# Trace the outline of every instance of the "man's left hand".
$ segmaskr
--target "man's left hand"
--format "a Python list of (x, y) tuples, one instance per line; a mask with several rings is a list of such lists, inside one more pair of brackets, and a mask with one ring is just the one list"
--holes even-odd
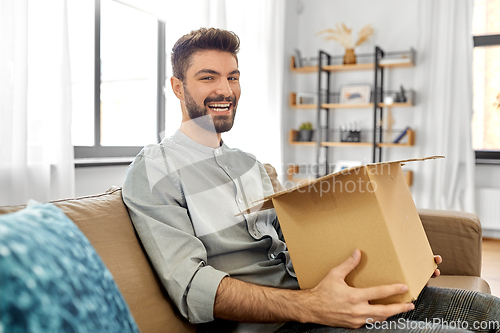
[[(442, 264), (442, 257), (439, 255), (435, 255), (434, 258), (435, 263), (439, 265), (441, 262)], [(432, 278), (434, 278), (440, 276), (440, 274), (441, 274), (439, 269), (437, 268), (436, 268), (432, 276)]]

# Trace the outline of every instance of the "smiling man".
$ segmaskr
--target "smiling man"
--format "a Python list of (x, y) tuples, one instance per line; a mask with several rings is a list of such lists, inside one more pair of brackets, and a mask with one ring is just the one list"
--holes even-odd
[[(180, 62), (180, 68), (171, 79), (172, 89), (181, 102), (183, 116), (180, 130), (189, 136), (198, 135), (199, 127), (190, 127), (191, 121), (209, 133), (205, 133), (204, 138), (211, 137), (210, 133), (215, 133), (220, 143), (221, 133), (229, 131), (232, 127), (234, 122), (238, 100), (241, 92), (239, 81), (240, 74), (235, 51), (231, 52), (216, 50), (207, 50), (203, 52), (197, 52), (195, 56), (191, 56), (189, 67), (185, 67), (184, 59), (178, 59), (180, 51), (173, 52), (172, 62)], [(227, 48), (234, 48), (237, 44), (233, 45), (229, 44)], [(218, 143), (213, 147), (219, 147)]]
[[(129, 167), (123, 187), (123, 197), (135, 227), (160, 279), (180, 313), (191, 322), (200, 324), (200, 331), (222, 332), (342, 332), (343, 327), (366, 330), (384, 326), (377, 323), (397, 314), (408, 323), (440, 317), (444, 322), (462, 321), (493, 321), (500, 317), (500, 306), (497, 298), (473, 292), (425, 288), (416, 303), (373, 305), (369, 301), (405, 292), (408, 287), (398, 284), (361, 289), (349, 287), (344, 279), (360, 262), (361, 254), (358, 249), (342, 264), (332, 269), (318, 286), (309, 290), (299, 290), (288, 251), (274, 209), (241, 215), (253, 202), (273, 193), (271, 182), (263, 166), (251, 155), (227, 146), (221, 139), (221, 134), (232, 129), (241, 92), (237, 55), (240, 40), (234, 33), (223, 30), (202, 28), (181, 37), (173, 47), (172, 62), (174, 76), (171, 80), (172, 89), (182, 105), (182, 123), (174, 135), (158, 144), (145, 147)], [(397, 325), (395, 331), (406, 330)]]

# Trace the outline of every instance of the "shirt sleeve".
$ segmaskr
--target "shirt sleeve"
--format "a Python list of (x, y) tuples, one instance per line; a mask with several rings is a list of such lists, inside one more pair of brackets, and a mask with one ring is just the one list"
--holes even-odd
[(124, 200), (134, 225), (146, 251), (162, 283), (165, 287), (170, 297), (182, 315), (192, 323), (202, 323), (214, 320), (213, 311), (216, 292), (220, 281), (229, 274), (217, 270), (207, 264), (207, 252), (203, 243), (195, 236), (178, 176), (175, 171), (170, 172), (167, 165), (149, 157), (139, 155), (127, 171), (122, 192)]

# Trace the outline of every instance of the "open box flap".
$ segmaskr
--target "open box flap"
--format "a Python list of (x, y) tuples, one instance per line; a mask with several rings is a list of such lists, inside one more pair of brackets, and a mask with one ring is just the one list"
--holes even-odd
[(367, 165), (369, 166), (385, 164), (399, 163), (404, 166), (406, 162), (423, 161), (433, 159), (437, 159), (446, 158), (443, 156), (430, 156), (430, 157), (407, 159), (375, 163), (370, 163), (365, 165), (357, 166), (345, 169), (338, 172), (329, 174), (316, 179), (310, 182), (303, 183), (288, 189), (285, 189), (268, 196), (260, 200), (253, 202), (254, 205), (248, 208), (244, 211), (234, 216), (239, 216), (243, 214), (266, 210), (274, 207), (272, 200), (276, 198), (281, 196), (312, 185), (335, 176), (351, 172), (352, 171), (366, 166)]

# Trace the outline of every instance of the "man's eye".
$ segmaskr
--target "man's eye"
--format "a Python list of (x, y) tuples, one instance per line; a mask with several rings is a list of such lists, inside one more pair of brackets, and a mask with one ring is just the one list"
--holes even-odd
[(235, 77), (229, 77), (228, 80), (231, 81), (236, 81), (239, 79)]
[(203, 77), (202, 80), (211, 80), (214, 78), (210, 77)]

